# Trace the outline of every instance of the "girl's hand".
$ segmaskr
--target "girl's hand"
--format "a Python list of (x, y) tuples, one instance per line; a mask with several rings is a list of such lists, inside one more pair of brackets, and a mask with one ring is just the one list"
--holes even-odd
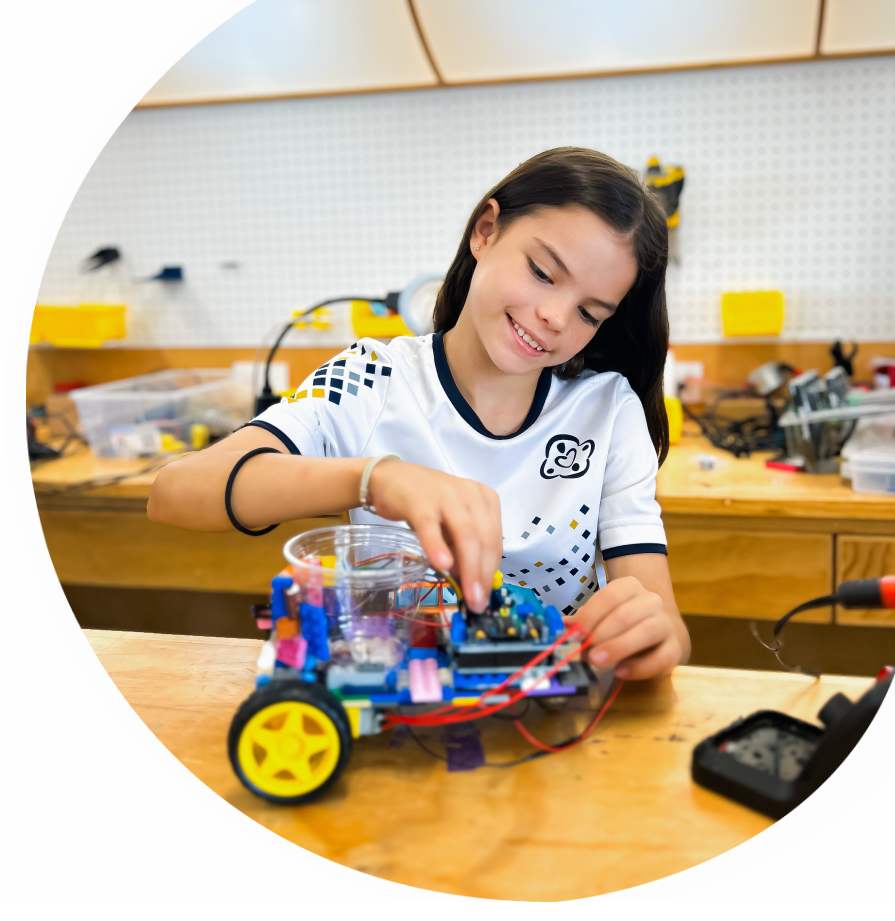
[(615, 667), (616, 676), (623, 679), (643, 679), (666, 675), (689, 655), (689, 642), (685, 651), (681, 631), (687, 632), (677, 611), (669, 611), (667, 603), (660, 594), (647, 591), (638, 579), (632, 576), (625, 576), (610, 582), (600, 590), (567, 621), (580, 624), (583, 629), (593, 633), (594, 644), (583, 654), (594, 667)]
[(485, 608), (502, 555), (502, 532), (499, 497), (494, 490), (473, 480), (457, 477), (423, 466), (390, 459), (378, 463), (372, 471), (369, 484), (370, 500), (378, 515), (389, 520), (406, 521), (416, 533), (430, 562), (436, 567), (458, 576), (466, 602), (472, 610), (479, 612)]

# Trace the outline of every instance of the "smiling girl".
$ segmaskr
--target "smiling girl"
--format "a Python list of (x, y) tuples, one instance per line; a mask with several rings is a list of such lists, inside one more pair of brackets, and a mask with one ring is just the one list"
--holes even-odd
[[(153, 520), (200, 530), (264, 531), (282, 521), (350, 510), (352, 522), (404, 521), (415, 530), (432, 564), (458, 575), (470, 608), (481, 611), (497, 568), (508, 582), (529, 588), (595, 635), (589, 658), (597, 667), (615, 666), (618, 677), (640, 679), (665, 674), (689, 657), (689, 636), (675, 604), (667, 565), (665, 535), (655, 494), (655, 475), (669, 444), (661, 380), (669, 338), (664, 288), (668, 241), (664, 213), (633, 172), (594, 150), (562, 148), (536, 155), (512, 172), (477, 204), (437, 299), (434, 335), (396, 338), (386, 345), (364, 338), (312, 374), (289, 400), (272, 407), (230, 438), (162, 469), (151, 491), (148, 513)], [(601, 557), (608, 582), (599, 592), (597, 569)], [(223, 502), (228, 479), (232, 487), (229, 511)], [(362, 503), (360, 490), (366, 469), (369, 485)]]

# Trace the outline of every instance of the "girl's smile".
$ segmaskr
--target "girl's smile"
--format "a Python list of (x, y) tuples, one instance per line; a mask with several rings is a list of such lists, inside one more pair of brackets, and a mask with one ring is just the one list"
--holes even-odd
[(538, 357), (543, 353), (547, 351), (537, 338), (532, 335), (529, 330), (519, 325), (508, 312), (507, 317), (514, 331), (514, 340), (523, 353), (532, 357)]

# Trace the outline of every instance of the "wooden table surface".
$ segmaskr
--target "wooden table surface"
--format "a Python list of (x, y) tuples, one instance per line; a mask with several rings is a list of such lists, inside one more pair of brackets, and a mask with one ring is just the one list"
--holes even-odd
[[(320, 801), (301, 807), (275, 807), (249, 793), (237, 780), (228, 763), (225, 742), (229, 723), (240, 702), (251, 693), (260, 641), (85, 630), (87, 638), (120, 691), (155, 735), (185, 766), (235, 808), (293, 843), (345, 866), (399, 883), (449, 893), (495, 899), (549, 901), (586, 897), (638, 885), (689, 868), (740, 844), (772, 824), (768, 818), (694, 785), (689, 774), (692, 749), (700, 740), (754, 710), (772, 708), (813, 722), (822, 704), (838, 690), (855, 700), (871, 683), (870, 679), (826, 676), (818, 681), (794, 674), (681, 667), (667, 680), (627, 684), (587, 744), (516, 767), (453, 772), (394, 732), (358, 740), (346, 773)], [(477, 724), (488, 761), (511, 760), (531, 750), (508, 722), (490, 718)], [(586, 723), (585, 713), (544, 714), (534, 708), (525, 723), (545, 741), (564, 739)], [(434, 749), (443, 750), (435, 730), (425, 730), (424, 738)]]
[[(703, 437), (689, 435), (671, 449), (657, 479), (657, 497), (665, 513), (887, 520), (895, 519), (895, 497), (856, 493), (838, 474), (803, 474), (768, 469), (764, 463), (772, 454), (763, 453), (740, 459), (713, 447)], [(56, 504), (62, 502), (71, 507), (94, 504), (99, 500), (123, 506), (136, 504), (143, 507), (158, 468), (168, 461), (145, 459), (96, 458), (87, 448), (82, 448), (61, 459), (41, 462), (33, 467), (32, 478), (40, 500)], [(701, 470), (695, 456), (712, 453), (719, 461), (715, 470)], [(89, 489), (76, 487), (96, 478), (112, 478), (124, 475), (128, 478)]]
[[(702, 436), (685, 435), (681, 442), (672, 447), (657, 477), (657, 497), (664, 513), (712, 515), (799, 518), (893, 520), (895, 516), (895, 497), (857, 493), (837, 474), (808, 474), (769, 469), (764, 465), (773, 452), (759, 452), (748, 458), (736, 458), (728, 452), (715, 448)], [(714, 470), (702, 470), (697, 455), (712, 454), (718, 463)]]

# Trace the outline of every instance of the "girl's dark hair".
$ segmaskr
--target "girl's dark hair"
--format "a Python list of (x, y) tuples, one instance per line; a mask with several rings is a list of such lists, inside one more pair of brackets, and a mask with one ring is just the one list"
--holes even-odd
[(578, 206), (589, 209), (616, 231), (629, 239), (639, 267), (636, 280), (612, 317), (604, 321), (589, 344), (569, 361), (552, 369), (560, 379), (573, 379), (587, 369), (618, 372), (625, 376), (642, 403), (650, 435), (661, 465), (667, 455), (669, 436), (663, 393), (663, 372), (670, 338), (664, 289), (668, 254), (668, 239), (665, 213), (655, 196), (646, 189), (635, 172), (596, 150), (568, 147), (544, 151), (521, 164), (484, 196), (473, 212), (435, 303), (434, 331), (446, 331), (454, 327), (465, 304), (476, 265), (469, 243), (474, 227), (490, 198), (499, 203), (498, 232), (516, 219), (542, 208)]

